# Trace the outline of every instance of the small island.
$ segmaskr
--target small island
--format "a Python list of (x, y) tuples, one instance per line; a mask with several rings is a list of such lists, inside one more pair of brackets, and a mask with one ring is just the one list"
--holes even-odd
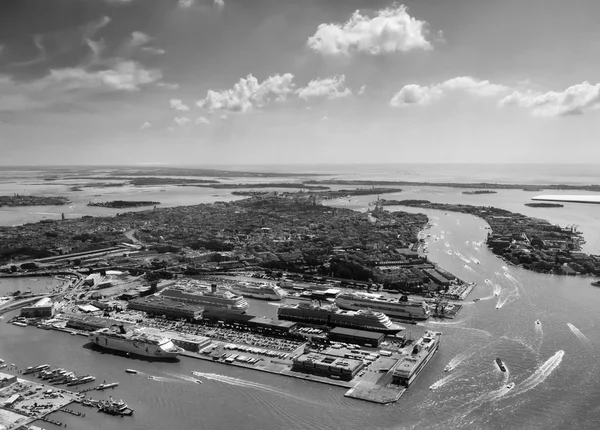
[(40, 206), (61, 205), (65, 205), (71, 202), (67, 197), (59, 196), (52, 197), (48, 196), (29, 196), (17, 194), (12, 195), (14, 196), (0, 196), (0, 207), (5, 206), (11, 207), (24, 206)]
[(488, 194), (495, 194), (498, 192), (491, 190), (475, 190), (471, 191), (463, 191), (462, 194), (469, 195)]
[(139, 207), (160, 205), (160, 202), (148, 201), (132, 201), (114, 200), (116, 201), (102, 202), (90, 202), (87, 206), (99, 207), (112, 208), (119, 208), (117, 209)]
[(548, 208), (555, 208), (564, 207), (564, 205), (556, 203), (527, 203), (524, 205), (529, 207)]

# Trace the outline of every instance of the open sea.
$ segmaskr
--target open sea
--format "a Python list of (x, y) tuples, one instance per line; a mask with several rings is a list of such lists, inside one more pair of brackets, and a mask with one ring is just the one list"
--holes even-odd
[[(81, 418), (58, 412), (52, 416), (73, 429), (137, 430), (164, 429), (570, 429), (597, 429), (600, 425), (600, 338), (600, 289), (589, 285), (593, 279), (542, 275), (511, 266), (494, 256), (482, 243), (487, 233), (485, 221), (468, 215), (418, 209), (427, 214), (433, 224), (427, 239), (430, 259), (464, 279), (478, 283), (455, 320), (429, 321), (422, 325), (444, 333), (440, 348), (425, 370), (397, 404), (382, 406), (343, 397), (345, 389), (186, 358), (177, 363), (154, 363), (96, 352), (84, 347), (86, 340), (79, 336), (5, 324), (12, 314), (0, 321), (0, 358), (22, 367), (46, 363), (122, 384), (113, 391), (93, 396), (122, 398), (136, 411), (131, 418), (109, 417), (81, 408), (88, 416)], [(430, 165), (260, 166), (261, 171), (298, 172), (301, 180), (306, 173), (325, 173), (325, 178), (452, 182), (551, 183), (592, 184), (600, 182), (599, 165)], [(16, 193), (68, 196), (74, 203), (68, 207), (0, 208), (0, 226), (68, 216), (115, 214), (117, 210), (85, 206), (92, 199), (159, 200), (165, 207), (231, 199), (230, 191), (188, 187), (155, 187), (87, 188), (82, 192), (69, 191), (71, 184), (43, 183), (43, 171), (13, 171), (0, 169), (0, 195)], [(498, 190), (497, 194), (463, 195), (460, 188), (410, 186), (399, 193), (381, 196), (390, 199), (425, 199), (435, 202), (490, 205), (542, 218), (563, 226), (575, 224), (585, 234), (585, 251), (600, 255), (600, 205), (565, 203), (563, 208), (548, 209), (524, 207), (536, 193), (513, 190)], [(377, 196), (366, 196), (328, 201), (330, 205), (364, 211)], [(249, 299), (249, 313), (275, 317), (276, 305)], [(23, 281), (0, 281), (0, 294), (24, 288)], [(31, 289), (48, 288), (52, 281), (37, 279)], [(500, 356), (509, 371), (499, 372), (493, 360)], [(191, 379), (191, 371), (201, 372), (202, 385)], [(593, 194), (588, 192), (552, 191), (545, 194)], [(291, 180), (282, 178), (251, 178), (257, 182)], [(141, 371), (136, 376), (123, 373), (126, 367)], [(42, 427), (52, 430), (61, 428), (43, 422)], [(251, 182), (229, 175), (231, 182)], [(412, 208), (388, 207), (392, 210), (418, 211)], [(502, 388), (512, 381), (515, 385), (511, 391)], [(258, 170), (257, 166), (246, 166), (244, 170)], [(446, 365), (452, 365), (452, 371), (443, 372)]]

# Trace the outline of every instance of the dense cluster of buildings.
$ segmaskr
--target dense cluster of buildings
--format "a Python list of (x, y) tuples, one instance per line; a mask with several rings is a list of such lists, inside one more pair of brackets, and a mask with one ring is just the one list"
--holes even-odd
[(527, 269), (539, 272), (569, 275), (588, 274), (600, 276), (600, 256), (586, 254), (580, 251), (583, 240), (581, 233), (577, 232), (575, 226), (562, 228), (542, 219), (530, 217), (498, 208), (455, 204), (432, 203), (425, 200), (405, 200), (403, 201), (389, 201), (385, 203), (466, 213), (482, 218), (489, 224), (491, 229), (486, 242), (489, 248), (495, 253), (516, 265), (520, 265)]

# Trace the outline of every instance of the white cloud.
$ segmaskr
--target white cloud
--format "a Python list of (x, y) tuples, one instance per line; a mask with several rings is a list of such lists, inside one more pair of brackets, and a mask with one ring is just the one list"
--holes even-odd
[(327, 121), (329, 119), (328, 116), (323, 116), (321, 119), (321, 121)]
[(190, 123), (191, 121), (189, 118), (185, 117), (175, 117), (174, 120), (175, 123), (180, 126), (184, 126)]
[(214, 7), (219, 8), (217, 9), (222, 10), (225, 6), (225, 1), (223, 0), (214, 0), (213, 3)]
[(142, 51), (150, 53), (156, 55), (163, 55), (167, 52), (163, 49), (154, 47), (142, 47)]
[(131, 35), (131, 39), (129, 43), (130, 47), (138, 47), (144, 45), (150, 41), (151, 37), (146, 34), (142, 32), (137, 31), (133, 31)]
[(148, 122), (144, 122), (140, 127), (141, 130), (143, 130), (147, 129), (151, 127), (151, 124)]
[(515, 105), (525, 108), (530, 109), (534, 116), (549, 117), (562, 116), (578, 114), (582, 114), (586, 111), (600, 108), (600, 83), (593, 85), (586, 81), (582, 83), (574, 85), (567, 88), (562, 92), (550, 91), (545, 93), (529, 90), (524, 92), (516, 91), (499, 101), (501, 106), (510, 105)]
[(67, 68), (51, 70), (49, 75), (34, 83), (38, 88), (59, 87), (67, 91), (71, 91), (81, 89), (92, 89), (136, 91), (142, 86), (148, 84), (158, 81), (162, 76), (162, 71), (155, 69), (147, 69), (138, 63), (128, 60), (117, 59), (112, 62), (112, 67), (105, 70), (89, 71), (83, 68)]
[(414, 104), (419, 105), (425, 105), (440, 99), (445, 96), (448, 92), (461, 90), (480, 97), (490, 97), (497, 96), (508, 91), (510, 88), (506, 86), (498, 84), (494, 84), (487, 80), (479, 80), (466, 76), (450, 79), (438, 84), (427, 86), (423, 86), (416, 84), (405, 85), (399, 92), (394, 95), (390, 102), (391, 106), (398, 107)]
[(362, 85), (359, 90), (357, 94), (359, 95), (363, 95), (365, 93), (366, 89), (366, 85)]
[(177, 99), (171, 99), (170, 102), (170, 106), (176, 110), (181, 111), (189, 111), (190, 108), (181, 101), (183, 100)]
[(162, 82), (158, 82), (157, 85), (158, 86), (163, 88), (172, 89), (177, 89), (179, 88), (179, 84), (175, 83)]
[(195, 3), (195, 1), (193, 0), (179, 0), (178, 4), (180, 8), (188, 8), (192, 7)]
[(329, 99), (344, 97), (352, 95), (352, 91), (345, 86), (345, 75), (337, 75), (332, 77), (321, 79), (316, 79), (309, 82), (307, 86), (298, 90), (297, 93), (300, 98), (307, 100), (310, 98), (325, 97)]
[(200, 117), (195, 120), (196, 125), (197, 124), (210, 124), (210, 122), (207, 118), (203, 117)]
[(399, 92), (394, 95), (390, 102), (391, 106), (398, 107), (405, 106), (413, 104), (424, 105), (429, 103), (442, 97), (444, 92), (436, 86), (431, 87), (414, 84), (410, 84), (404, 86)]
[(426, 39), (427, 31), (427, 23), (416, 19), (408, 14), (407, 9), (404, 5), (393, 5), (377, 12), (375, 17), (362, 16), (358, 9), (344, 25), (332, 23), (319, 25), (314, 35), (309, 38), (307, 44), (311, 49), (324, 55), (349, 55), (356, 52), (375, 55), (379, 54), (397, 52), (405, 52), (415, 49), (432, 50), (432, 44)]
[(222, 120), (227, 120), (228, 118), (229, 117), (225, 114), (222, 114), (219, 118)]
[(286, 99), (289, 94), (293, 92), (294, 86), (292, 82), (294, 76), (289, 73), (281, 75), (278, 74), (270, 77), (259, 83), (257, 79), (250, 74), (246, 78), (242, 78), (231, 89), (219, 91), (208, 90), (205, 98), (198, 101), (197, 106), (204, 108), (210, 111), (220, 110), (234, 112), (245, 112), (254, 107), (262, 107), (271, 100), (282, 101)]

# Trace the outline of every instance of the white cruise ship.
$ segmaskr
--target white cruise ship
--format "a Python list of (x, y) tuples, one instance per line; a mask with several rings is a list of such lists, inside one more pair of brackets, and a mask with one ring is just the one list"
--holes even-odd
[(427, 320), (430, 315), (430, 310), (428, 305), (423, 301), (411, 300), (404, 296), (400, 298), (390, 298), (380, 294), (356, 292), (350, 293), (342, 293), (336, 297), (335, 302), (340, 308), (351, 310), (370, 309), (374, 311), (382, 312), (393, 319), (397, 319), (417, 321)]
[(169, 299), (186, 303), (199, 304), (209, 311), (213, 309), (227, 310), (238, 313), (245, 313), (248, 308), (248, 304), (241, 295), (237, 295), (227, 290), (217, 290), (216, 284), (213, 284), (209, 287), (205, 285), (193, 283), (182, 284), (163, 290), (160, 295)]
[(160, 359), (175, 359), (179, 353), (184, 351), (180, 348), (175, 346), (171, 340), (166, 338), (137, 331), (127, 332), (121, 325), (117, 331), (111, 328), (104, 328), (96, 331), (89, 334), (89, 337), (94, 345), (102, 348), (129, 353), (136, 355)]
[(283, 289), (278, 286), (274, 285), (266, 284), (257, 285), (248, 283), (241, 283), (232, 288), (244, 297), (254, 298), (258, 299), (269, 300), (282, 300), (286, 295)]

